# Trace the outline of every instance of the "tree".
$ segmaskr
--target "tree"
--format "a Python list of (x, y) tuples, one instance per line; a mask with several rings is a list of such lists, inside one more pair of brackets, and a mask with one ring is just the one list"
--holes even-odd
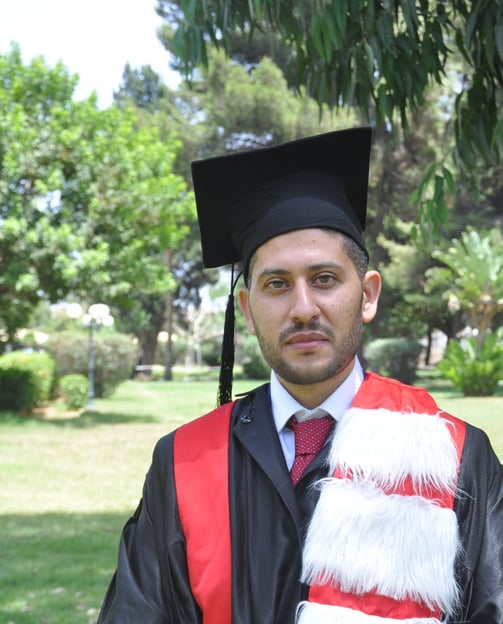
[(393, 129), (398, 128), (397, 117), (405, 130), (412, 114), (422, 107), (432, 83), (452, 84), (446, 121), (453, 131), (455, 140), (450, 163), (447, 152), (432, 165), (416, 198), (422, 204), (421, 221), (438, 224), (447, 220), (444, 193), (455, 188), (452, 182), (452, 164), (463, 167), (465, 176), (474, 176), (473, 160), (482, 157), (486, 166), (500, 158), (503, 130), (500, 111), (503, 88), (503, 15), (500, 2), (456, 0), (441, 2), (410, 0), (364, 0), (340, 0), (333, 2), (294, 0), (211, 0), (187, 2), (158, 0), (158, 12), (174, 31), (171, 50), (186, 75), (192, 76), (195, 70), (208, 64), (208, 46), (213, 45), (230, 53), (235, 45), (236, 32), (241, 32), (252, 42), (257, 33), (267, 33), (270, 39), (279, 36), (290, 50), (290, 74), (299, 88), (303, 86), (320, 104), (327, 103), (330, 107), (357, 106), (377, 128), (387, 123)]
[(24, 67), (18, 47), (0, 60), (0, 223), (0, 324), (9, 337), (26, 322), (34, 305), (43, 297), (54, 303), (71, 293), (85, 301), (102, 300), (127, 307), (137, 293), (154, 294), (165, 293), (174, 285), (164, 266), (164, 250), (176, 249), (186, 232), (185, 223), (194, 217), (193, 199), (184, 180), (173, 172), (173, 163), (179, 143), (172, 135), (161, 140), (155, 127), (138, 127), (138, 120), (131, 108), (122, 110), (115, 106), (103, 111), (98, 109), (94, 97), (78, 103), (72, 100), (75, 81), (61, 65), (51, 70), (40, 57)]
[[(164, 255), (166, 272), (172, 277), (173, 287), (169, 292), (155, 295), (137, 293), (133, 306), (120, 308), (123, 327), (135, 327), (142, 332), (142, 364), (151, 365), (154, 361), (158, 344), (157, 335), (162, 328), (168, 333), (164, 356), (166, 380), (172, 379), (171, 369), (174, 362), (172, 337), (175, 315), (183, 317), (186, 306), (192, 302), (199, 306), (198, 288), (212, 279), (203, 271), (199, 245), (199, 237), (194, 216), (185, 223), (186, 231), (183, 248), (166, 249)], [(113, 97), (120, 108), (134, 107), (138, 114), (139, 126), (156, 127), (160, 137), (169, 140), (174, 132), (182, 138), (173, 163), (173, 170), (182, 175), (190, 186), (190, 163), (199, 148), (204, 132), (201, 124), (197, 122), (199, 114), (197, 94), (191, 94), (184, 84), (176, 91), (166, 87), (158, 76), (148, 65), (134, 70), (126, 64), (121, 85)]]
[(482, 236), (475, 230), (468, 228), (459, 239), (455, 239), (446, 251), (439, 250), (434, 253), (435, 258), (444, 265), (431, 268), (427, 273), (428, 282), (426, 287), (430, 291), (435, 288), (441, 289), (447, 306), (454, 312), (460, 309), (467, 313), (469, 327), (476, 332), (476, 343), (480, 350), (496, 316), (503, 311), (503, 267), (502, 236), (499, 229), (492, 230), (489, 234)]
[[(417, 209), (410, 200), (430, 162), (435, 159), (439, 148), (442, 144), (443, 110), (441, 105), (443, 92), (439, 89), (430, 93), (424, 107), (415, 113), (408, 133), (395, 135), (382, 127), (374, 134), (374, 139), (368, 203), (368, 214), (366, 234), (371, 257), (372, 266), (381, 272), (385, 286), (381, 295), (378, 316), (365, 332), (369, 339), (397, 337), (419, 339), (432, 335), (433, 330), (438, 329), (449, 335), (454, 335), (456, 318), (449, 314), (443, 302), (434, 296), (424, 294), (425, 272), (433, 263), (431, 256), (431, 246), (424, 244), (421, 238), (413, 235), (417, 229)], [(444, 225), (444, 235), (451, 237), (458, 233), (455, 227), (458, 205), (453, 201), (450, 207), (452, 216), (449, 228)], [(463, 181), (456, 178), (459, 188)]]
[(460, 328), (460, 315), (451, 313), (437, 291), (426, 294), (424, 290), (425, 284), (425, 273), (432, 265), (433, 261), (428, 250), (417, 244), (411, 239), (410, 233), (413, 226), (412, 222), (404, 223), (395, 217), (395, 229), (401, 230), (401, 234), (392, 236), (388, 226), (378, 237), (378, 245), (387, 251), (388, 259), (381, 264), (380, 271), (385, 285), (379, 301), (379, 311), (376, 319), (366, 331), (367, 335), (382, 338), (404, 338), (418, 340), (426, 338), (425, 363), (429, 364), (432, 356), (433, 336), (435, 330), (440, 330), (449, 338), (454, 337)]
[(113, 107), (101, 113), (105, 127), (99, 141), (106, 141), (106, 154), (97, 151), (76, 156), (77, 162), (86, 164), (96, 177), (96, 186), (90, 185), (77, 201), (88, 206), (83, 217), (83, 226), (87, 229), (90, 248), (103, 247), (106, 251), (103, 261), (103, 275), (91, 280), (87, 285), (81, 281), (80, 288), (72, 289), (86, 299), (103, 300), (117, 306), (122, 328), (130, 330), (138, 339), (145, 363), (151, 363), (157, 342), (157, 335), (164, 322), (163, 308), (159, 306), (158, 299), (165, 299), (168, 293), (176, 288), (175, 282), (165, 263), (166, 250), (177, 249), (189, 230), (187, 224), (194, 218), (194, 209), (192, 197), (183, 178), (172, 171), (178, 143), (171, 136), (162, 142), (155, 127), (139, 124), (131, 109), (122, 110)]
[(114, 100), (116, 103), (133, 102), (138, 108), (142, 108), (152, 113), (159, 109), (162, 101), (169, 95), (169, 90), (163, 82), (160, 76), (149, 66), (143, 66), (138, 69), (133, 69), (128, 62), (123, 71), (122, 82), (118, 89), (114, 94)]
[(40, 298), (40, 290), (44, 290), (49, 298), (55, 300), (65, 290), (71, 271), (70, 252), (82, 247), (83, 240), (65, 223), (58, 222), (50, 224), (51, 199), (45, 193), (48, 186), (60, 179), (54, 155), (58, 138), (50, 129), (54, 109), (62, 109), (69, 105), (77, 81), (60, 63), (50, 70), (40, 58), (36, 58), (27, 67), (23, 65), (19, 48), (14, 46), (9, 54), (0, 58), (0, 327), (6, 335), (5, 339), (12, 340), (15, 330), (26, 325), (33, 307)]
[(472, 228), (468, 228), (446, 251), (438, 250), (434, 255), (444, 266), (433, 267), (427, 272), (429, 289), (437, 288), (442, 290), (444, 300), (452, 314), (461, 312), (467, 315), (469, 334), (459, 341), (449, 340), (442, 360), (437, 366), (442, 375), (452, 381), (453, 385), (465, 395), (488, 396), (494, 394), (503, 375), (503, 349), (501, 328), (493, 327), (498, 316), (503, 310), (503, 258), (502, 245), (503, 239), (499, 228), (491, 231), (486, 235), (481, 235)]

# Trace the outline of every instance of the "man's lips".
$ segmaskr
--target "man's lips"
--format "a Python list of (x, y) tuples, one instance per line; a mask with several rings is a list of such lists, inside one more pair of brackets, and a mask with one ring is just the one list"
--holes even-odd
[(324, 334), (317, 332), (299, 332), (301, 333), (296, 333), (290, 336), (285, 342), (286, 345), (290, 345), (299, 348), (313, 348), (318, 346), (322, 343), (328, 341), (328, 337)]
[(316, 321), (305, 325), (299, 324), (290, 326), (281, 332), (279, 338), (279, 344), (299, 348), (306, 348), (320, 346), (321, 343), (329, 341), (335, 338), (334, 330), (329, 326)]

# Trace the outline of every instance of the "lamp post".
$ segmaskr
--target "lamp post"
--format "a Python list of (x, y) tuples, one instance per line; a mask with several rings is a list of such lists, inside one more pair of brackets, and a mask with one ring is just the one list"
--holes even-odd
[(95, 366), (94, 337), (94, 331), (97, 326), (102, 325), (109, 327), (114, 324), (114, 320), (110, 313), (109, 305), (100, 303), (90, 305), (87, 313), (82, 316), (82, 310), (80, 304), (69, 304), (67, 307), (67, 313), (71, 318), (78, 319), (81, 315), (83, 324), (88, 328), (88, 406), (90, 409), (93, 405), (95, 392), (95, 378), (94, 380)]
[(95, 328), (99, 325), (109, 326), (113, 325), (114, 320), (110, 313), (110, 308), (105, 304), (97, 303), (90, 306), (87, 313), (83, 318), (83, 323), (89, 327), (88, 352), (88, 408), (93, 407), (95, 391), (95, 382), (94, 378), (95, 366), (94, 339), (93, 334)]

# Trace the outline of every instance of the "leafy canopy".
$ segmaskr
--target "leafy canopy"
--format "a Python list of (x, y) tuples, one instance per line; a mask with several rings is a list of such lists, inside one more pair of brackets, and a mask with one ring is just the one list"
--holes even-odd
[(55, 302), (71, 294), (80, 298), (127, 304), (132, 292), (166, 293), (172, 284), (165, 267), (164, 250), (178, 247), (186, 232), (184, 224), (195, 215), (192, 197), (184, 179), (173, 172), (173, 163), (179, 143), (172, 135), (162, 140), (154, 127), (140, 127), (132, 110), (121, 110), (115, 106), (103, 111), (98, 109), (94, 97), (78, 103), (72, 99), (76, 81), (61, 64), (50, 69), (40, 57), (24, 66), (18, 46), (0, 58), (0, 327), (9, 337), (26, 324), (35, 305), (42, 299)]
[[(470, 127), (475, 133), (471, 138), (478, 141), (481, 149), (490, 149), (492, 131), (496, 123), (497, 94), (503, 85), (503, 13), (498, 2), (455, 0), (444, 2), (401, 0), (340, 0), (334, 1), (312, 0), (200, 0), (174, 2), (160, 0), (159, 12), (178, 24), (174, 44), (174, 51), (189, 76), (197, 67), (207, 64), (207, 41), (227, 50), (237, 28), (253, 38), (255, 30), (278, 33), (291, 48), (291, 61), (298, 84), (307, 86), (309, 92), (320, 102), (326, 102), (334, 106), (356, 102), (363, 110), (369, 112), (369, 100), (373, 102), (378, 123), (387, 119), (393, 123), (395, 110), (400, 113), (402, 120), (406, 124), (408, 111), (424, 103), (424, 94), (430, 81), (443, 82), (453, 49), (457, 49), (466, 61), (467, 72), (461, 79), (458, 107), (460, 137), (465, 134), (464, 121), (471, 125), (474, 121), (463, 105), (473, 103), (483, 106), (489, 117), (481, 122), (486, 128)], [(174, 10), (174, 5), (180, 5), (184, 16)]]

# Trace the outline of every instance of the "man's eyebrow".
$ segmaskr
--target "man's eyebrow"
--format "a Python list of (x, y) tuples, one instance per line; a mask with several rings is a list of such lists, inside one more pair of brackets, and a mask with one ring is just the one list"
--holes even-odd
[[(314, 272), (328, 269), (340, 271), (345, 269), (341, 264), (333, 262), (322, 262), (307, 266), (307, 270), (310, 272)], [(258, 274), (257, 278), (267, 277), (271, 275), (275, 275), (282, 276), (289, 275), (292, 271), (283, 268), (279, 268), (269, 267), (271, 268), (266, 268)]]
[(330, 269), (339, 271), (344, 270), (344, 266), (340, 264), (335, 262), (322, 262), (312, 265), (311, 264), (308, 268), (309, 270), (314, 272), (326, 269)]
[(279, 268), (269, 268), (262, 270), (258, 277), (266, 277), (272, 275), (287, 275), (291, 272), (287, 270)]

